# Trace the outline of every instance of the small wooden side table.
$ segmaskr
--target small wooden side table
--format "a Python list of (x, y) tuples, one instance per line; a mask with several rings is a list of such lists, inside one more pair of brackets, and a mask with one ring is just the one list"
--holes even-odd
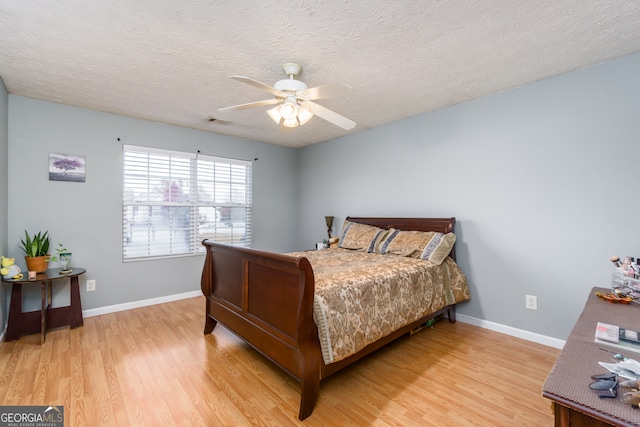
[[(41, 343), (45, 342), (46, 330), (69, 325), (72, 329), (83, 325), (82, 309), (79, 288), (78, 276), (86, 272), (85, 268), (73, 268), (70, 272), (61, 274), (59, 269), (49, 269), (44, 273), (37, 274), (35, 280), (29, 280), (25, 271), (22, 279), (2, 279), (3, 282), (12, 284), (12, 288), (7, 328), (5, 337), (6, 341), (18, 340), (22, 334), (41, 333)], [(41, 310), (22, 312), (22, 284), (41, 283)], [(67, 278), (70, 279), (70, 305), (61, 307), (52, 307), (52, 287), (53, 283)]]

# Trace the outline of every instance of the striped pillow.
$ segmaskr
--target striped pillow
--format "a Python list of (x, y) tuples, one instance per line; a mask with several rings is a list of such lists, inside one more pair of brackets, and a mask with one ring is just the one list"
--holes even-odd
[(425, 247), (419, 259), (428, 260), (437, 265), (440, 265), (449, 256), (457, 238), (454, 233), (436, 233)]
[(452, 233), (445, 234), (437, 232), (405, 231), (397, 230), (393, 230), (380, 246), (380, 253), (385, 254), (391, 254), (427, 260), (439, 266), (444, 261), (451, 251), (457, 237)]
[(347, 221), (345, 221), (338, 245), (341, 248), (362, 251), (372, 253), (376, 252), (377, 248), (387, 235), (388, 231), (374, 226)]

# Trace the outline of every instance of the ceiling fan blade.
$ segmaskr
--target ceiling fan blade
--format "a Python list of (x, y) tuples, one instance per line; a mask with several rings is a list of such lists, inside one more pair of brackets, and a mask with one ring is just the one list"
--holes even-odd
[(282, 96), (282, 92), (266, 84), (250, 78), (242, 76), (230, 76), (234, 79), (248, 84), (278, 96)]
[(352, 88), (348, 85), (344, 83), (334, 84), (310, 88), (297, 92), (297, 95), (305, 99), (310, 100), (320, 99), (325, 98), (345, 96), (351, 93)]
[(264, 100), (247, 103), (218, 109), (219, 112), (233, 111), (246, 109), (254, 107), (270, 105), (276, 104), (282, 101), (282, 99), (274, 98), (272, 99)]
[(356, 124), (355, 122), (341, 115), (318, 104), (310, 101), (304, 104), (308, 106), (310, 111), (317, 116), (346, 130), (350, 130), (354, 128)]

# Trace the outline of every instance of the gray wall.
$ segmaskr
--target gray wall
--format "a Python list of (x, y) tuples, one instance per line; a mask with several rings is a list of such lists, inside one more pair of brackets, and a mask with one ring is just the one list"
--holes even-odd
[[(48, 230), (52, 238), (52, 246), (62, 243), (73, 252), (72, 265), (86, 267), (87, 273), (83, 279), (96, 279), (97, 291), (91, 292), (81, 291), (83, 309), (98, 308), (199, 290), (203, 256), (123, 263), (121, 249), (122, 143), (185, 151), (248, 160), (256, 159), (253, 173), (254, 247), (279, 251), (295, 250), (295, 236), (287, 231), (297, 226), (297, 189), (296, 150), (84, 109), (9, 95), (8, 170), (11, 178), (8, 194), (8, 252), (24, 267), (23, 253), (18, 246), (25, 229), (34, 232)], [(86, 156), (86, 183), (48, 181), (48, 159), (51, 152)], [(58, 288), (56, 298), (64, 298), (69, 292), (63, 286)], [(28, 305), (40, 300), (32, 294), (26, 298)]]
[[(302, 149), (300, 155), (300, 246), (308, 246), (325, 235), (323, 215), (335, 215), (337, 235), (346, 216), (456, 216), (459, 263), (469, 279), (473, 300), (461, 306), (459, 312), (468, 316), (565, 340), (593, 286), (608, 286), (613, 269), (609, 259), (613, 255), (640, 256), (640, 198), (638, 188), (640, 85), (640, 55), (633, 55), (515, 89)], [(525, 294), (538, 296), (538, 311), (525, 310)]]
[[(2, 80), (0, 77), (0, 255), (8, 256), (7, 226), (8, 204), (7, 198), (8, 188), (8, 93)], [(5, 314), (7, 306), (7, 296), (8, 286), (2, 285), (0, 288), (0, 331), (4, 331), (6, 324)]]
[[(10, 230), (0, 241), (5, 253), (21, 258), (18, 243), (23, 230), (49, 229), (55, 243), (62, 242), (75, 253), (73, 264), (88, 268), (87, 278), (97, 279), (97, 292), (82, 293), (83, 309), (89, 309), (198, 290), (202, 256), (122, 264), (120, 247), (121, 219), (121, 143), (135, 144), (246, 159), (260, 158), (254, 165), (254, 247), (281, 252), (309, 248), (325, 236), (324, 215), (336, 216), (335, 235), (346, 216), (457, 216), (458, 259), (469, 280), (474, 299), (458, 309), (464, 315), (561, 339), (566, 338), (592, 286), (607, 286), (612, 269), (609, 256), (640, 255), (636, 222), (640, 206), (636, 192), (640, 91), (640, 55), (633, 55), (579, 71), (309, 147), (295, 150), (15, 96), (0, 88), (0, 159), (9, 159), (8, 167), (0, 160), (0, 193), (9, 183), (8, 197), (0, 197), (0, 232)], [(48, 182), (47, 165), (49, 151), (87, 156), (86, 183)], [(525, 310), (525, 293), (538, 296), (539, 311)]]

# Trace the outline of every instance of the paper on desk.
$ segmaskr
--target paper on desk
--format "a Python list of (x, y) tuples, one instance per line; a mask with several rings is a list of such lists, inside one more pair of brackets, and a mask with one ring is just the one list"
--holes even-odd
[(633, 380), (640, 380), (640, 362), (633, 359), (627, 359), (617, 363), (612, 363), (598, 362), (600, 366), (601, 366), (613, 373), (617, 374), (621, 377)]

